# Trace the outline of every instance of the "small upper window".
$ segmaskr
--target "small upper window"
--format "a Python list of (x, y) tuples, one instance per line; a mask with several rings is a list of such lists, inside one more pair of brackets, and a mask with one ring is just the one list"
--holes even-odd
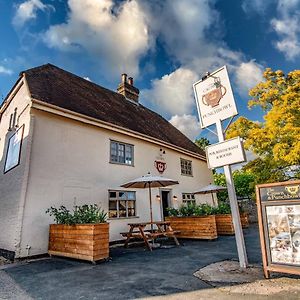
[(180, 159), (181, 165), (181, 174), (183, 175), (187, 175), (191, 176), (193, 175), (192, 172), (192, 161), (180, 158), (182, 159)]
[(134, 161), (133, 156), (133, 150), (134, 146), (129, 144), (122, 143), (114, 141), (111, 141), (110, 146), (110, 162), (115, 163), (130, 165), (133, 165)]

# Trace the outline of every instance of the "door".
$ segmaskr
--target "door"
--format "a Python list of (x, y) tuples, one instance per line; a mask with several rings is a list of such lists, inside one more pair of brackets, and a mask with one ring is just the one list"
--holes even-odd
[(168, 213), (167, 208), (171, 207), (169, 205), (170, 200), (169, 202), (170, 191), (163, 191), (165, 190), (161, 191), (162, 206), (163, 214), (163, 219), (168, 216)]

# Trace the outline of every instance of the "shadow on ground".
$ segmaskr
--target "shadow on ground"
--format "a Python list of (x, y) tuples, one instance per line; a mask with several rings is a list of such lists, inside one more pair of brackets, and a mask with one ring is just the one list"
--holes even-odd
[[(181, 240), (182, 246), (178, 247), (169, 247), (158, 249), (152, 252), (147, 251), (140, 247), (125, 249), (121, 247), (111, 249), (111, 255), (113, 260), (95, 265), (86, 262), (57, 258), (50, 258), (28, 262), (22, 265), (10, 267), (0, 272), (5, 272), (27, 296), (37, 299), (130, 299), (154, 296), (159, 296), (211, 288), (211, 285), (193, 276), (194, 272), (205, 266), (214, 262), (230, 259), (238, 259), (234, 237), (220, 237), (215, 241)], [(253, 264), (261, 264), (261, 259), (257, 226), (252, 226), (244, 231), (249, 262)], [(1, 285), (0, 287), (0, 300), (1, 298)]]

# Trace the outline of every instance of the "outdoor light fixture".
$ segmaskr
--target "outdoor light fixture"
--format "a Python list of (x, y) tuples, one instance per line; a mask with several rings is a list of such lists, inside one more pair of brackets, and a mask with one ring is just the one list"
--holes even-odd
[(156, 200), (158, 201), (162, 200), (161, 199), (160, 195), (156, 195)]
[(175, 194), (173, 197), (173, 201), (177, 201), (177, 196)]

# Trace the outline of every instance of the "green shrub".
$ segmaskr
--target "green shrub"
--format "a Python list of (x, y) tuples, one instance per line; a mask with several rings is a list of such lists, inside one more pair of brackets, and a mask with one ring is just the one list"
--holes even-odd
[(211, 215), (215, 214), (215, 208), (207, 204), (199, 204), (201, 205), (193, 204), (183, 204), (177, 209), (173, 208), (169, 208), (168, 211), (170, 216), (188, 217), (189, 216), (202, 216)]
[(78, 224), (101, 223), (105, 223), (107, 219), (107, 213), (95, 204), (91, 205), (75, 206), (72, 213), (65, 206), (61, 206), (57, 209), (56, 207), (51, 207), (46, 210), (46, 213), (50, 215), (50, 216), (54, 216), (54, 221), (58, 224), (65, 224), (69, 225)]
[(217, 208), (215, 208), (215, 213), (218, 214), (231, 214), (231, 209), (229, 204), (225, 202), (221, 202), (219, 203)]

